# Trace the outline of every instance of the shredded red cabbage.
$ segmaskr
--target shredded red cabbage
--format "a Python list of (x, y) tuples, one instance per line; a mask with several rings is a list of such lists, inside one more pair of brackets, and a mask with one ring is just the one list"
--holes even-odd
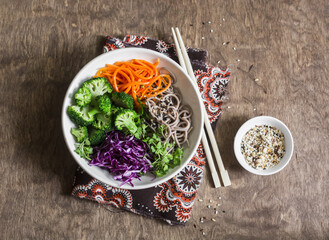
[(94, 154), (90, 164), (91, 165), (97, 166), (108, 169), (109, 171), (115, 175), (114, 178), (116, 180), (122, 181), (121, 186), (128, 182), (133, 187), (132, 180), (136, 178), (140, 180), (140, 174), (145, 173), (152, 170), (152, 165), (153, 157), (148, 153), (149, 149), (147, 144), (131, 135), (126, 135), (120, 131), (112, 131), (107, 134), (106, 138), (103, 143), (99, 146), (94, 148)]

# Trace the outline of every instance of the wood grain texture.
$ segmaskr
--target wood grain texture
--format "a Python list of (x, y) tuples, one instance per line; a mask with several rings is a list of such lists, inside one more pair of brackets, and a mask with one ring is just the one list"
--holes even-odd
[[(329, 111), (328, 50), (329, 6), (326, 0), (276, 1), (216, 1), (212, 0), (196, 1), (96, 1), (22, 1), (0, 1), (0, 73), (1, 77), (0, 112), (0, 193), (0, 227), (1, 239), (329, 239), (329, 179)], [(211, 64), (229, 65), (233, 72), (229, 88), (229, 100), (224, 106), (225, 111), (217, 126), (216, 134), (221, 153), (231, 178), (232, 186), (227, 188), (214, 189), (208, 171), (200, 189), (198, 198), (205, 201), (196, 201), (191, 219), (186, 227), (172, 227), (164, 223), (125, 212), (114, 213), (95, 203), (74, 199), (69, 195), (76, 165), (66, 148), (61, 131), (60, 117), (63, 98), (68, 85), (80, 68), (101, 52), (104, 35), (121, 36), (128, 34), (137, 34), (172, 41), (170, 29), (173, 25), (180, 27), (186, 45), (208, 49)], [(233, 141), (236, 131), (244, 121), (258, 115), (269, 115), (281, 119), (291, 129), (295, 142), (295, 151), (291, 163), (281, 172), (273, 176), (263, 177), (249, 174), (238, 165), (233, 153)], [(218, 216), (207, 208), (208, 203), (219, 210)], [(198, 220), (205, 215), (207, 219), (202, 225)], [(211, 216), (215, 218), (217, 222), (210, 221)]]

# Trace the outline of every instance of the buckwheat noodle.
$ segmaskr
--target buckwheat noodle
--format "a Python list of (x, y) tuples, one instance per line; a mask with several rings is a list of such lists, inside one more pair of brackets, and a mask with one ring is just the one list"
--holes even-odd
[(192, 129), (191, 119), (192, 113), (191, 108), (187, 105), (182, 105), (181, 95), (177, 90), (170, 86), (167, 90), (160, 94), (154, 97), (148, 98), (145, 103), (152, 118), (150, 126), (155, 132), (162, 124), (166, 126), (164, 134), (165, 140), (171, 143), (176, 142), (179, 148), (185, 143), (189, 144), (188, 141), (188, 135)]

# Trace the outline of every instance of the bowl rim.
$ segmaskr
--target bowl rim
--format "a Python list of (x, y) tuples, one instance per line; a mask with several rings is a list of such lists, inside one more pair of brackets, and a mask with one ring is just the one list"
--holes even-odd
[(102, 182), (111, 186), (129, 190), (134, 190), (145, 189), (153, 187), (167, 181), (172, 178), (185, 168), (190, 161), (194, 155), (201, 141), (201, 136), (204, 123), (204, 116), (202, 110), (201, 104), (203, 104), (200, 94), (197, 94), (197, 99), (201, 114), (200, 115), (200, 129), (194, 129), (197, 133), (197, 141), (190, 154), (186, 157), (186, 161), (178, 168), (170, 174), (162, 178), (160, 182), (149, 183), (144, 185), (139, 185), (132, 187), (131, 185), (127, 184), (120, 186), (114, 186), (109, 182), (107, 178), (97, 176), (89, 169), (84, 167), (76, 157), (74, 150), (69, 147), (69, 141), (67, 137), (67, 133), (64, 126), (65, 126), (66, 110), (65, 103), (67, 98), (71, 98), (68, 96), (72, 93), (69, 90), (80, 74), (83, 70), (99, 60), (100, 58), (104, 58), (106, 54), (107, 55), (116, 54), (124, 52), (130, 52), (134, 51), (147, 52), (160, 58), (164, 59), (174, 65), (190, 82), (195, 91), (195, 92), (199, 93), (199, 88), (198, 90), (197, 85), (180, 65), (172, 59), (162, 53), (157, 52), (153, 50), (149, 49), (134, 47), (127, 48), (117, 49), (99, 55), (94, 58), (84, 65), (77, 73), (71, 81), (66, 91), (62, 105), (61, 118), (62, 131), (65, 142), (68, 149), (70, 153), (73, 158), (83, 170), (87, 172), (90, 176)]
[[(292, 157), (294, 149), (294, 143), (292, 135), (289, 129), (283, 122), (276, 118), (269, 116), (258, 116), (248, 120), (243, 124), (241, 126), (237, 132), (234, 139), (234, 150), (235, 156), (240, 165), (247, 171), (257, 175), (264, 175), (262, 176), (272, 175), (277, 173), (284, 169), (290, 161)], [(273, 121), (281, 125), (282, 129), (280, 130), (284, 129), (287, 134), (287, 135), (283, 136), (290, 141), (291, 141), (291, 148), (288, 149), (289, 151), (286, 150), (284, 157), (282, 157), (286, 159), (284, 163), (278, 166), (277, 169), (273, 170), (273, 168), (270, 168), (263, 170), (256, 169), (251, 166), (247, 163), (245, 159), (242, 155), (240, 149), (242, 138), (245, 134), (248, 131), (252, 128), (258, 124), (256, 123), (250, 124), (255, 121), (259, 121), (263, 120), (264, 122), (268, 122)], [(244, 129), (249, 125), (251, 124), (252, 125), (246, 129), (248, 130), (244, 131)], [(272, 125), (269, 123), (262, 123), (270, 126)]]

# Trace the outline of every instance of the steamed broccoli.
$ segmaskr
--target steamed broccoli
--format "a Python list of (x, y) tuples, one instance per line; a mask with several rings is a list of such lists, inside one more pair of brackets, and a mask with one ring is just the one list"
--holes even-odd
[(110, 112), (111, 108), (111, 100), (108, 94), (106, 94), (96, 97), (96, 101), (99, 108), (103, 113), (107, 113)]
[(88, 136), (88, 132), (87, 127), (83, 126), (78, 127), (80, 128), (71, 128), (71, 133), (75, 138), (78, 143), (82, 143)]
[(97, 129), (104, 130), (108, 131), (112, 129), (112, 118), (111, 113), (99, 113), (95, 115), (95, 120), (92, 125)]
[(113, 91), (112, 87), (107, 80), (107, 79), (100, 77), (98, 78), (93, 78), (87, 81), (83, 84), (83, 87), (87, 87), (91, 92), (93, 101), (98, 96), (103, 95), (106, 93), (110, 93)]
[(127, 130), (130, 134), (134, 135), (137, 132), (138, 128), (136, 124), (136, 120), (140, 119), (139, 118), (136, 112), (132, 110), (128, 109), (126, 109), (119, 111), (116, 115), (114, 125), (119, 130)]
[(88, 105), (91, 101), (92, 99), (92, 95), (90, 89), (86, 87), (80, 87), (76, 93), (74, 97), (75, 97), (76, 103), (80, 106), (84, 106)]
[(121, 107), (128, 109), (133, 109), (133, 103), (134, 103), (133, 99), (130, 95), (125, 93), (126, 92), (113, 92), (111, 96), (111, 100), (113, 101), (116, 106)]
[(121, 107), (118, 107), (113, 104), (111, 107), (112, 122), (114, 126), (114, 124), (117, 113), (125, 109)]
[(90, 135), (89, 140), (91, 145), (93, 146), (98, 145), (104, 141), (106, 137), (105, 131), (104, 130), (100, 130), (92, 129)]
[(96, 109), (92, 109), (88, 107), (82, 107), (74, 105), (73, 106), (69, 106), (67, 110), (68, 115), (73, 122), (80, 126), (87, 126), (93, 123), (94, 121), (94, 115), (97, 113), (99, 113), (99, 110), (95, 108)]
[(111, 108), (111, 112), (115, 117), (115, 114), (122, 110), (124, 110), (124, 108), (115, 106), (116, 105), (112, 105)]

